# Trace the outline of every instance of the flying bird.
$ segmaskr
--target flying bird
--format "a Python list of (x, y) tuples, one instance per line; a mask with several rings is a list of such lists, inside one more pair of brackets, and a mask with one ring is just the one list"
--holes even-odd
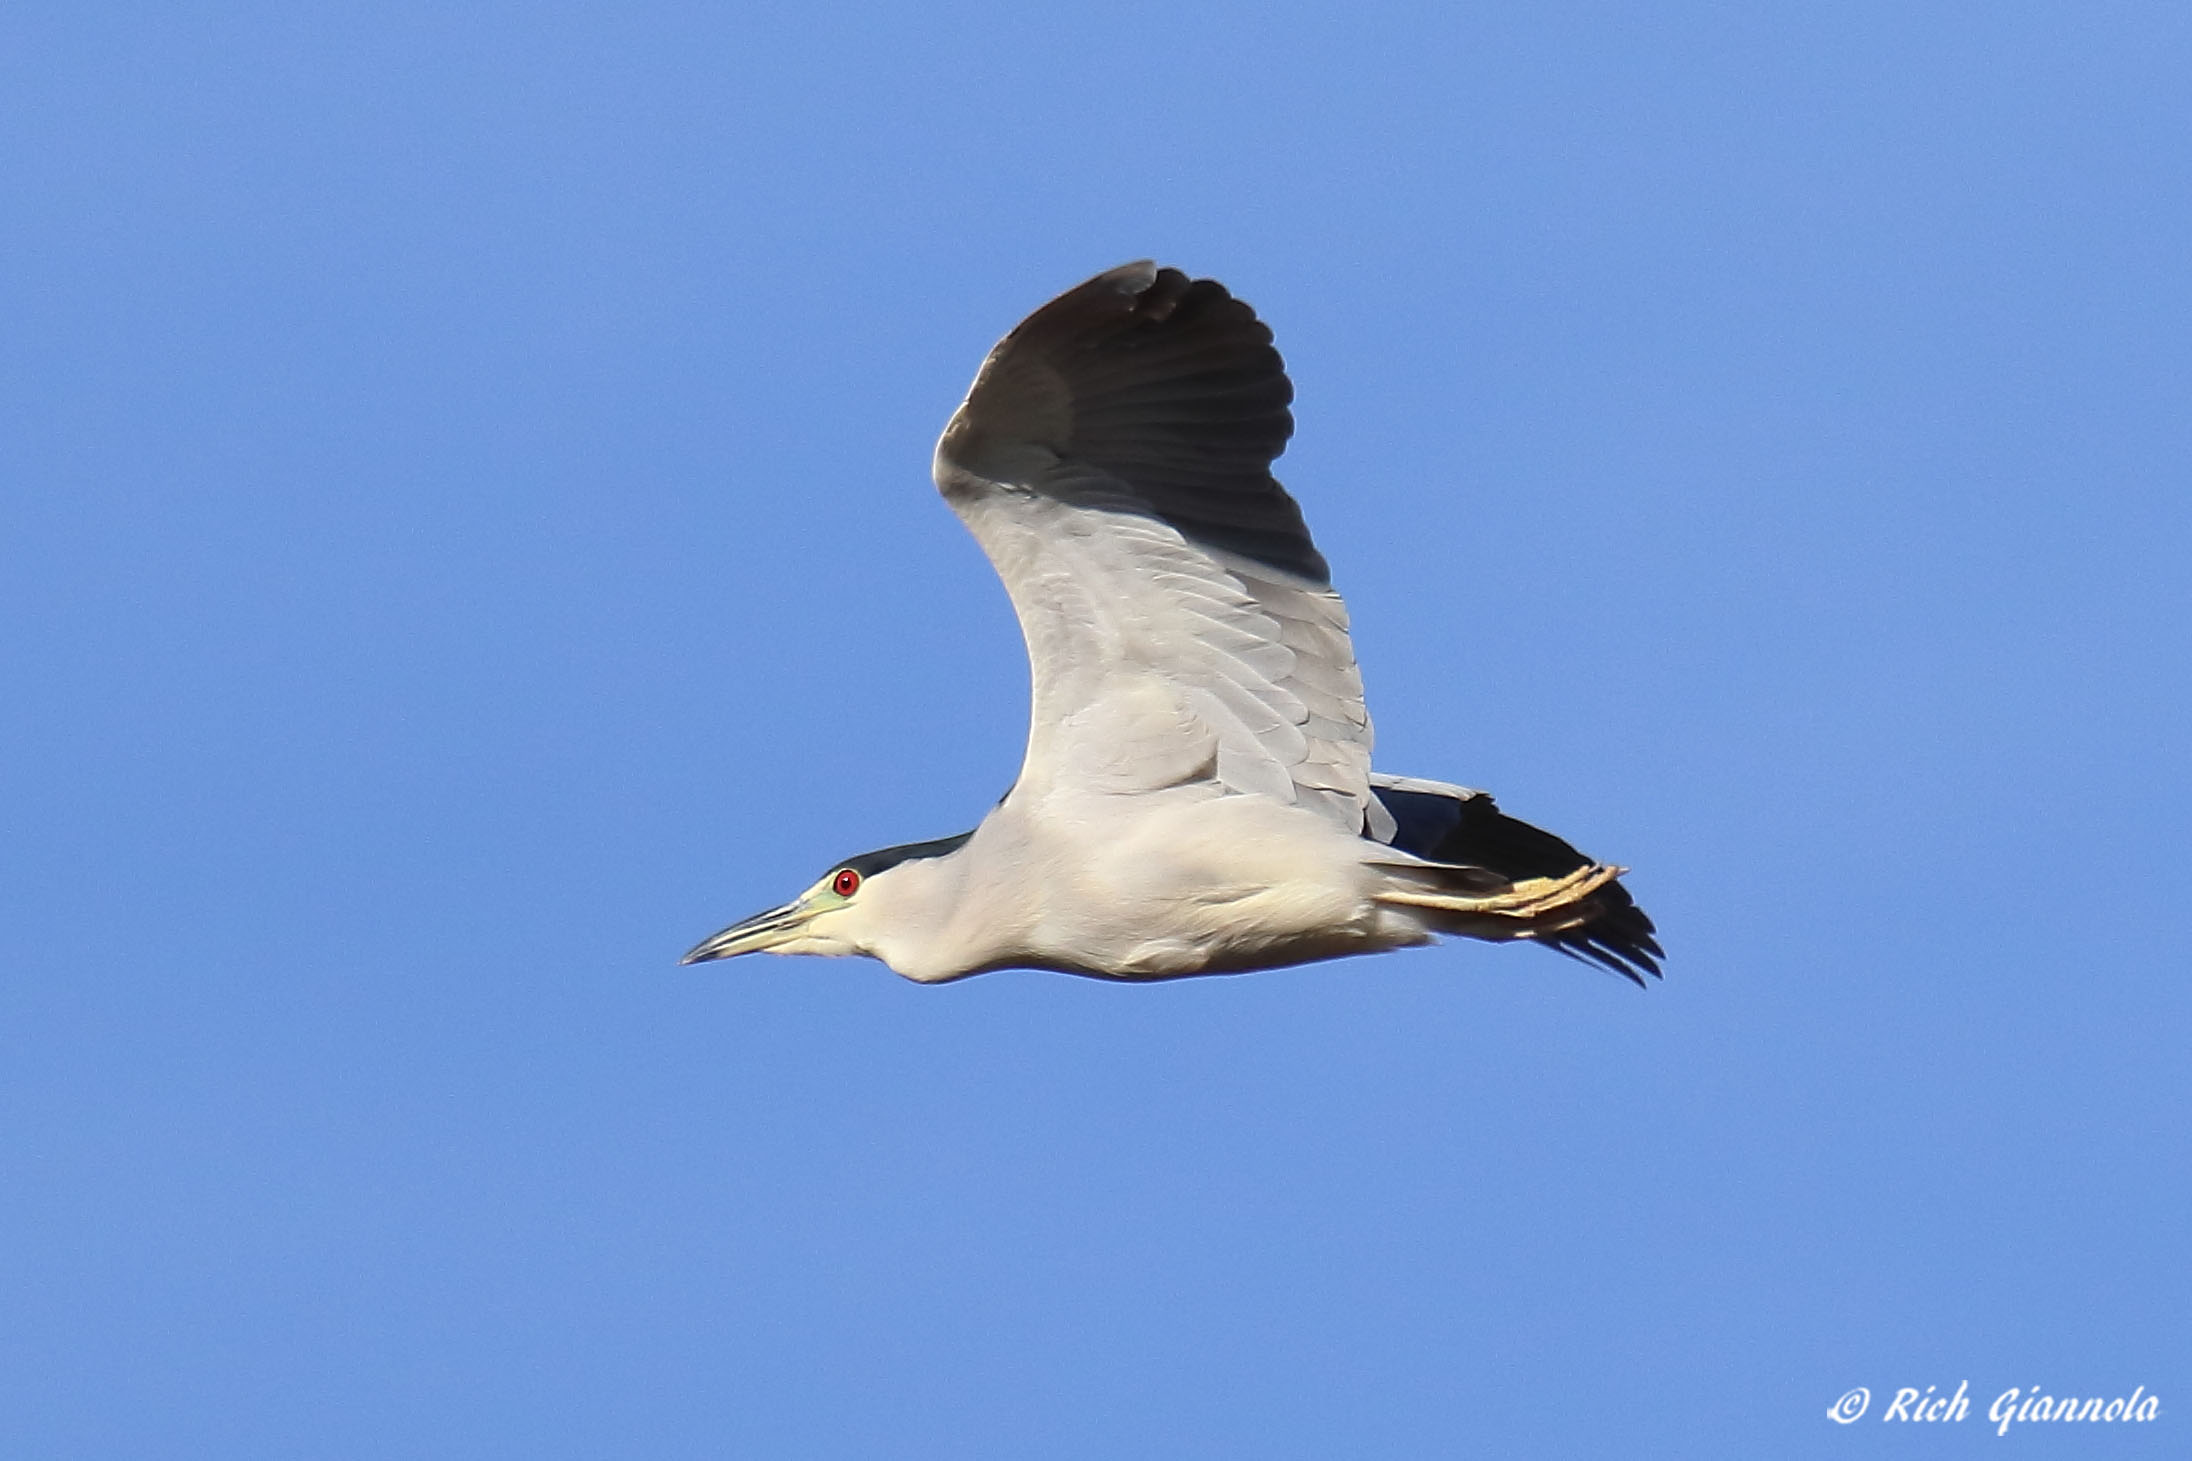
[(1483, 791), (1371, 770), (1372, 730), (1343, 605), (1297, 505), (1269, 471), (1292, 433), (1292, 388), (1268, 327), (1219, 283), (1141, 261), (1103, 273), (1036, 310), (991, 351), (934, 451), (934, 482), (985, 551), (1008, 591), (1028, 647), (1034, 704), (1018, 780), (970, 832), (846, 857), (790, 902), (725, 928), (684, 955), (689, 964), (754, 952), (873, 956), (907, 978), (932, 983), (1003, 968), (1036, 968), (1131, 982), (1248, 971), (1434, 942), (1439, 935), (1536, 942), (1644, 983), (1662, 956), (1652, 923), (1618, 880), (1626, 869), (1596, 863), (1556, 836), (1505, 815)]

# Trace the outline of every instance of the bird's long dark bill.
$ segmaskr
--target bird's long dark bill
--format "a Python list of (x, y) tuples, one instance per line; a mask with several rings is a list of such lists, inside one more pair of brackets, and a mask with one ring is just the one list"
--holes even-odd
[(680, 962), (687, 965), (728, 958), (747, 953), (763, 951), (791, 936), (805, 920), (808, 911), (796, 902), (774, 908), (732, 925), (703, 941), (685, 954)]

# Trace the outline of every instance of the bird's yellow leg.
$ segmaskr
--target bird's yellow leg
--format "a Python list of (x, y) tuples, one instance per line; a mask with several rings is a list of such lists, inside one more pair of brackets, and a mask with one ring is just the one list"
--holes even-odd
[(1379, 902), (1459, 913), (1528, 919), (1573, 904), (1620, 876), (1625, 868), (1590, 864), (1562, 877), (1527, 879), (1514, 884), (1504, 892), (1486, 895), (1473, 895), (1390, 888), (1375, 895)]

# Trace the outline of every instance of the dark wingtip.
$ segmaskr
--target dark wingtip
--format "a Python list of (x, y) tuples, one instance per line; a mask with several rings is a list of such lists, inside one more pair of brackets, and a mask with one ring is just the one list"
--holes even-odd
[[(1330, 566), (1317, 550), (1297, 504), (1270, 472), (1293, 432), (1292, 387), (1268, 325), (1220, 282), (1143, 260), (1117, 266), (1062, 294), (1020, 322), (993, 353), (944, 441), (943, 455), (978, 469), (983, 430), (1051, 430), (1043, 444), (1118, 479), (1129, 488), (1125, 504), (1114, 494), (1104, 497), (1105, 510), (1136, 511), (1164, 522), (1193, 542), (1322, 586), (1330, 585)], [(1048, 370), (1030, 375), (1027, 357), (1042, 359)]]
[[(1502, 813), (1490, 796), (1478, 792), (1448, 796), (1426, 791), (1380, 788), (1377, 793), (1401, 825), (1394, 845), (1434, 861), (1483, 868), (1508, 880), (1563, 877), (1592, 862), (1562, 838)], [(1586, 906), (1592, 910), (1585, 922), (1558, 931), (1534, 935), (1534, 941), (1572, 958), (1608, 970), (1646, 988), (1648, 978), (1660, 978), (1663, 955), (1654, 924), (1620, 883), (1611, 881), (1591, 894)]]
[(1621, 975), (1641, 988), (1648, 987), (1646, 977), (1663, 978), (1659, 964), (1665, 956), (1650, 918), (1630, 901), (1626, 892), (1617, 888), (1622, 902), (1579, 927), (1542, 937), (1539, 941), (1565, 955)]

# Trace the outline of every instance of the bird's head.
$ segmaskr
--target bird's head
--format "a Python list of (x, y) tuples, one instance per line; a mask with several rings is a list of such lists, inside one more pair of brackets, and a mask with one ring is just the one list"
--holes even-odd
[(884, 956), (894, 937), (920, 928), (933, 917), (934, 882), (924, 865), (949, 856), (967, 842), (971, 834), (888, 848), (846, 859), (791, 901), (738, 922), (698, 944), (680, 962), (694, 964), (750, 953)]

